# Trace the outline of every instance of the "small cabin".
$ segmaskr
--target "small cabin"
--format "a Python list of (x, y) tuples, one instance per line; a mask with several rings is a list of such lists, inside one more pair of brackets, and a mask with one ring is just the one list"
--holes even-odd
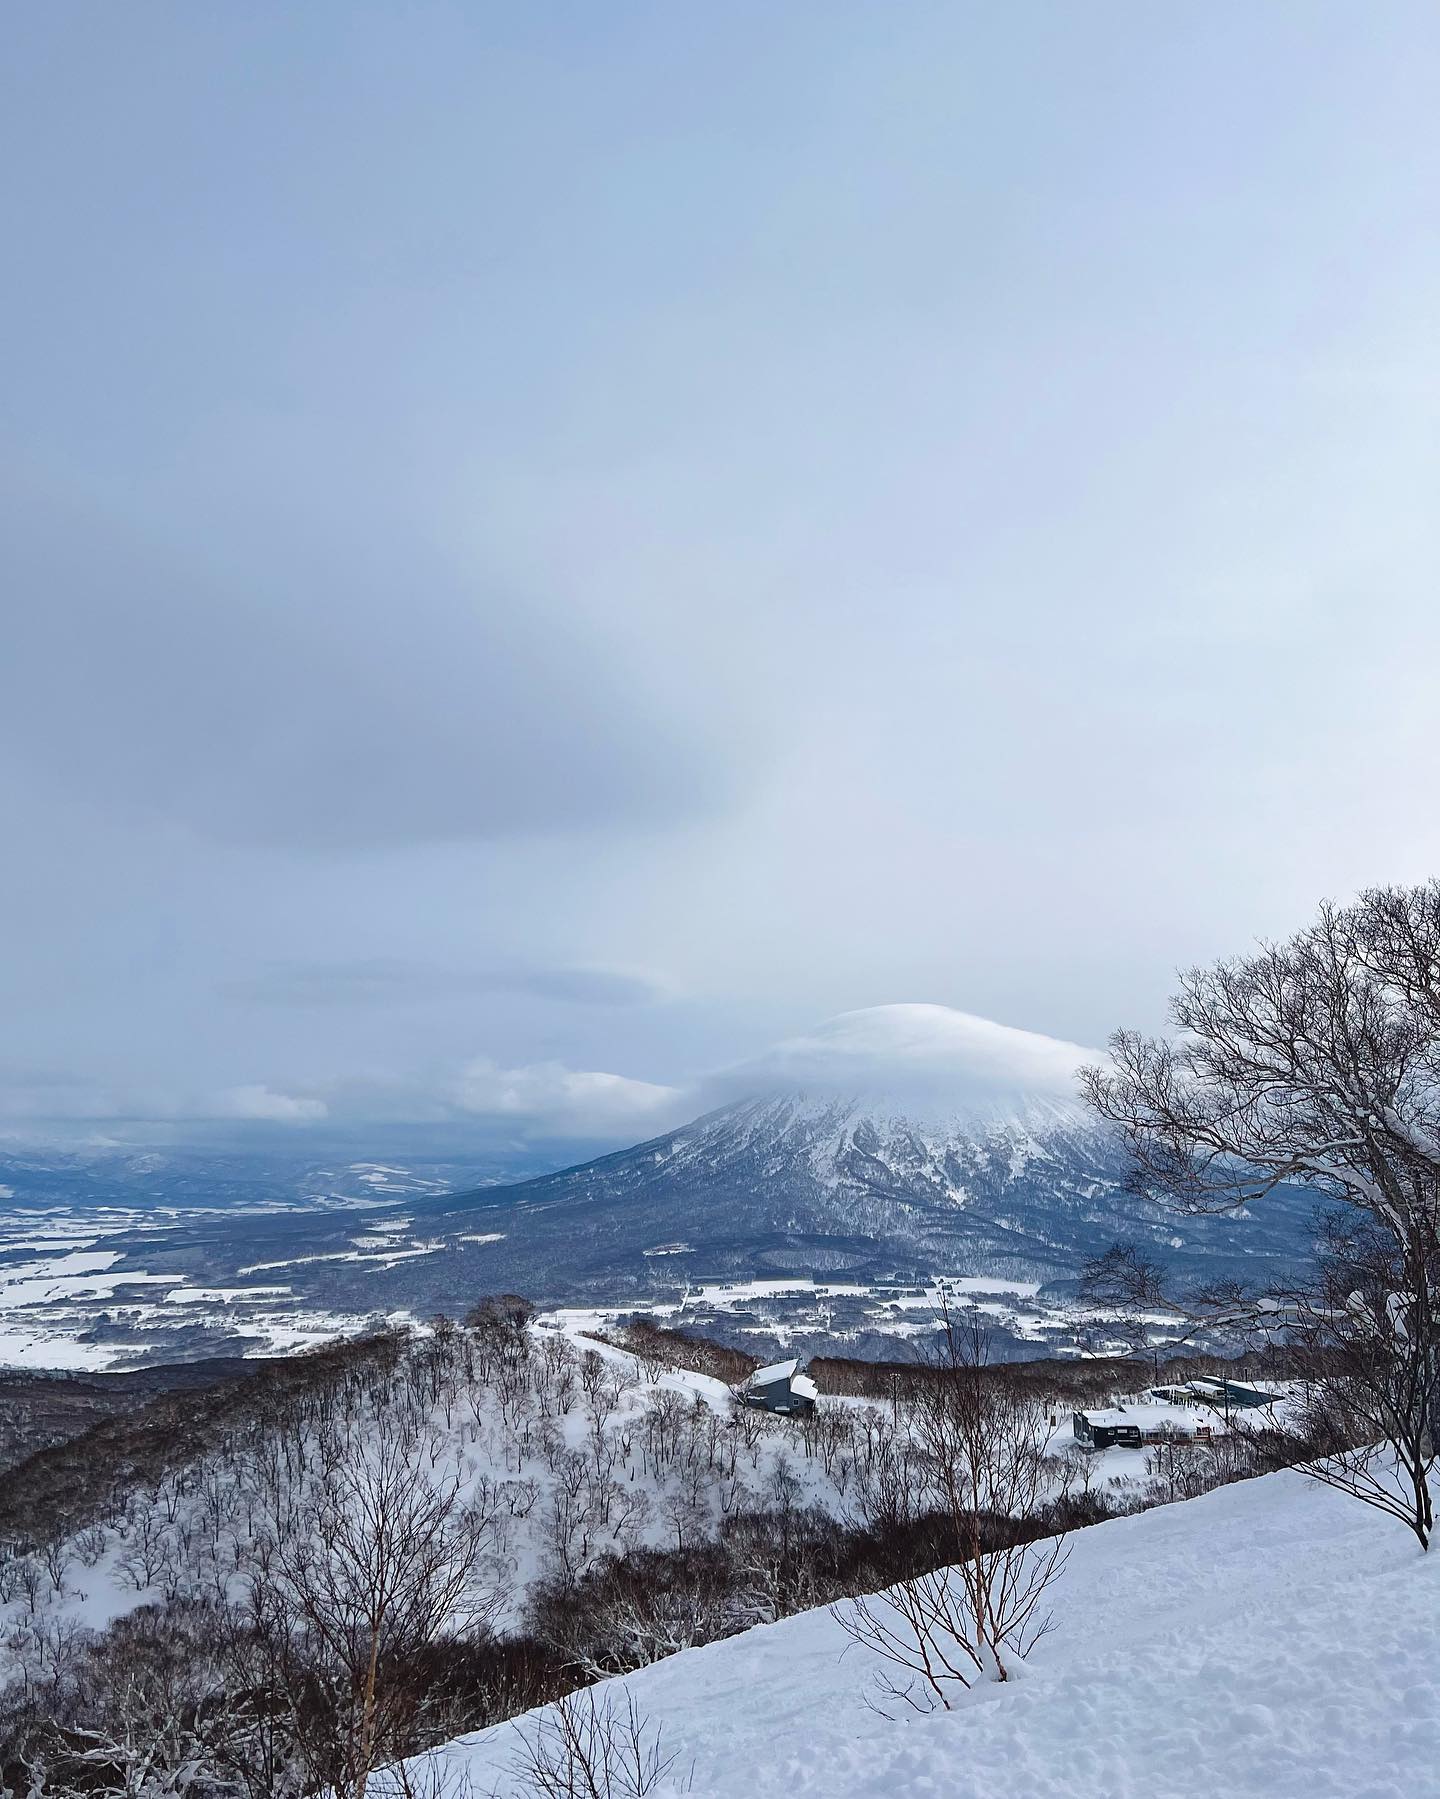
[(798, 1358), (757, 1369), (738, 1391), (736, 1397), (741, 1405), (781, 1415), (796, 1416), (806, 1415), (815, 1412), (818, 1390), (814, 1382), (805, 1372), (802, 1360)]
[(1140, 1426), (1119, 1409), (1105, 1409), (1086, 1412), (1078, 1410), (1073, 1413), (1073, 1432), (1076, 1442), (1085, 1448), (1102, 1449), (1113, 1447), (1141, 1447), (1143, 1440)]
[(1074, 1437), (1085, 1448), (1134, 1447), (1177, 1441), (1210, 1442), (1213, 1436), (1212, 1424), (1202, 1421), (1192, 1402), (1188, 1407), (1179, 1406), (1153, 1391), (1146, 1399), (1104, 1410), (1078, 1411), (1074, 1414)]

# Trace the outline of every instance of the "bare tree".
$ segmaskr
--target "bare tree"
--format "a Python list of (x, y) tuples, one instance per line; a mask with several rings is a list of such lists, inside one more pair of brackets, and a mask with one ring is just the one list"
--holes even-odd
[(1166, 1042), (1121, 1030), (1111, 1040), (1112, 1067), (1085, 1070), (1084, 1086), (1093, 1106), (1122, 1129), (1145, 1189), (1191, 1211), (1223, 1211), (1263, 1199), (1282, 1183), (1299, 1181), (1365, 1211), (1403, 1242), (1419, 1220), (1434, 1225), (1440, 1180), (1440, 882), (1420, 889), (1371, 893), (1349, 908), (1323, 907), (1316, 922), (1284, 944), (1267, 946), (1256, 955), (1186, 972), (1170, 1009), (1180, 1037)]
[(413, 1728), (419, 1699), (410, 1682), (415, 1662), (441, 1636), (487, 1626), (496, 1598), (478, 1586), (482, 1558), (494, 1532), (494, 1515), (464, 1502), (461, 1476), (424, 1467), (415, 1436), (390, 1430), (369, 1441), (353, 1439), (317, 1497), (308, 1530), (278, 1539), (270, 1575), (270, 1616), (291, 1619), (315, 1671), (328, 1685), (337, 1726), (329, 1779), (343, 1799), (363, 1799), (370, 1776), (382, 1760), (393, 1758)]
[[(1329, 1229), (1366, 1242), (1363, 1256), (1336, 1259), (1320, 1283), (1251, 1294), (1234, 1285), (1170, 1301), (1158, 1268), (1120, 1249), (1088, 1272), (1091, 1297), (1168, 1304), (1188, 1325), (1288, 1332), (1348, 1372), (1331, 1393), (1331, 1424), (1373, 1430), (1398, 1461), (1403, 1499), (1398, 1512), (1428, 1547), (1433, 1511), (1429, 1489), (1440, 1408), (1437, 1303), (1440, 1274), (1440, 881), (1418, 888), (1373, 890), (1348, 907), (1323, 906), (1315, 922), (1281, 945), (1184, 974), (1170, 1010), (1179, 1035), (1165, 1042), (1122, 1030), (1111, 1039), (1111, 1066), (1084, 1071), (1084, 1087), (1094, 1109), (1117, 1126), (1133, 1157), (1135, 1189), (1186, 1211), (1221, 1212), (1263, 1201), (1280, 1186), (1302, 1184), (1353, 1221)], [(1380, 1466), (1351, 1458), (1317, 1463), (1313, 1471), (1376, 1504)], [(1358, 1284), (1347, 1287), (1335, 1277), (1348, 1266)]]
[(1043, 1597), (1064, 1566), (1068, 1551), (1062, 1536), (1034, 1540), (1048, 1480), (1040, 1457), (1046, 1435), (1044, 1409), (987, 1377), (985, 1337), (979, 1327), (957, 1327), (946, 1311), (939, 1377), (915, 1383), (907, 1396), (908, 1426), (924, 1461), (924, 1482), (899, 1490), (891, 1480), (878, 1483), (886, 1508), (938, 1505), (941, 1523), (938, 1546), (944, 1565), (901, 1581), (883, 1592), (839, 1605), (833, 1613), (850, 1636), (880, 1657), (878, 1710), (893, 1702), (921, 1711), (950, 1708), (959, 1693), (981, 1681), (1004, 1681), (1050, 1625)]
[[(1433, 1382), (1440, 1351), (1430, 1305), (1401, 1297), (1413, 1273), (1390, 1238), (1366, 1226), (1343, 1230), (1337, 1220), (1327, 1231), (1317, 1279), (1288, 1332), (1304, 1382), (1300, 1413), (1303, 1426), (1323, 1452), (1305, 1466), (1310, 1475), (1405, 1523), (1424, 1550), (1435, 1529), (1431, 1479), (1435, 1463)], [(1424, 1297), (1436, 1291), (1436, 1269), (1425, 1269)]]
[(514, 1771), (530, 1791), (551, 1799), (646, 1799), (664, 1786), (673, 1791), (689, 1791), (689, 1779), (672, 1780), (679, 1753), (664, 1750), (661, 1729), (653, 1730), (628, 1691), (621, 1706), (606, 1692), (597, 1700), (594, 1689), (570, 1694), (543, 1710), (532, 1728), (522, 1735), (522, 1747), (515, 1758)]

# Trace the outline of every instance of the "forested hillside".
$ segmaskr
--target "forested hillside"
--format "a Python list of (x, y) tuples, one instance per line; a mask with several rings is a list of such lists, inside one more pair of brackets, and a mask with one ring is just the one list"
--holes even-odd
[[(919, 1367), (876, 1372), (874, 1399), (836, 1393), (808, 1417), (789, 1419), (735, 1405), (727, 1380), (743, 1379), (749, 1364), (719, 1347), (640, 1325), (610, 1343), (535, 1328), (525, 1302), (500, 1299), (418, 1335), (387, 1333), (250, 1369), (203, 1392), (169, 1392), (20, 1463), (0, 1497), (0, 1733), (7, 1781), (42, 1779), (36, 1794), (127, 1791), (135, 1769), (192, 1770), (186, 1792), (288, 1798), (329, 1785), (358, 1794), (373, 1767), (594, 1680), (955, 1559), (941, 1468), (924, 1432), (934, 1375)], [(1059, 1413), (1067, 1389), (1100, 1400), (1136, 1385), (1135, 1366), (1050, 1364), (1040, 1376), (1007, 1367), (984, 1371), (990, 1407), (1019, 1447), (1032, 1503), (998, 1506), (982, 1530), (997, 1543), (1030, 1539), (1247, 1474), (1298, 1452), (1274, 1430), (1109, 1461), (1078, 1452)], [(834, 1369), (834, 1385), (856, 1391), (855, 1370)]]

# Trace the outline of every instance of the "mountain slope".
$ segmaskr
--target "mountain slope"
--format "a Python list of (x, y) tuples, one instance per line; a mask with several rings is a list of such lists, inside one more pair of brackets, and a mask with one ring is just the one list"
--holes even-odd
[(1118, 1238), (1142, 1241), (1156, 1257), (1198, 1277), (1290, 1266), (1308, 1253), (1312, 1199), (1303, 1193), (1283, 1193), (1251, 1217), (1180, 1219), (1125, 1192), (1126, 1161), (1114, 1136), (1078, 1102), (1077, 1069), (1099, 1052), (939, 1006), (911, 1004), (847, 1013), (726, 1073), (716, 1087), (737, 1096), (676, 1131), (572, 1169), (423, 1207), (424, 1218), (452, 1230), (461, 1213), (494, 1241), (489, 1263), (548, 1296), (647, 1289), (663, 1279), (808, 1274), (870, 1279), (938, 1270), (1043, 1282), (1074, 1275), (1084, 1259)]
[(796, 1272), (871, 1278), (932, 1268), (1046, 1281), (1075, 1273), (1084, 1258), (1119, 1237), (1143, 1240), (1159, 1256), (1197, 1275), (1303, 1256), (1311, 1201), (1302, 1195), (1280, 1197), (1266, 1212), (1238, 1219), (1179, 1219), (1124, 1192), (1124, 1159), (1107, 1131), (1076, 1113), (1033, 1105), (1021, 1114), (962, 1124), (874, 1109), (867, 1100), (788, 1095), (738, 1102), (658, 1139), (571, 1170), (418, 1208), (416, 1223), (455, 1229), (462, 1215), (472, 1231), (504, 1233), (493, 1260), (508, 1267), (534, 1260), (542, 1287), (558, 1293), (618, 1280), (648, 1284), (663, 1253), (665, 1276), (758, 1276)]
[[(600, 1690), (623, 1710), (628, 1698), (676, 1762), (673, 1790), (724, 1799), (893, 1799), (906, 1794), (946, 1794), (951, 1799), (1238, 1799), (1393, 1799), (1432, 1791), (1440, 1738), (1440, 1571), (1392, 1520), (1288, 1471), (1084, 1530), (1072, 1537), (1069, 1563), (1050, 1593), (1055, 1628), (1033, 1650), (1020, 1680), (980, 1688), (955, 1711), (887, 1719), (865, 1703), (879, 1665), (825, 1610), (807, 1612), (645, 1667)], [(539, 1713), (461, 1739), (410, 1764), (411, 1790), (456, 1787), (505, 1796), (524, 1790), (516, 1772)], [(376, 1784), (386, 1799), (401, 1789), (393, 1774)]]

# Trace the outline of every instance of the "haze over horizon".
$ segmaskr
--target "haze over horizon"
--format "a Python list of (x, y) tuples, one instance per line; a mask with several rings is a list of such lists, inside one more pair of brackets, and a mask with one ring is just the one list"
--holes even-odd
[(1430, 6), (1216, 5), (1200, 11), (856, 4), (692, 8), (140, 4), (16, 11), (0, 81), (7, 385), (0, 412), (1, 665), (0, 1132), (226, 1122), (341, 1131), (459, 1119), (498, 1137), (632, 1139), (721, 1072), (852, 1010), (926, 1002), (1082, 1045), (1159, 1021), (1173, 971), (1300, 925), (1321, 898), (1436, 872), (1440, 239), (1434, 231), (1440, 20)]

